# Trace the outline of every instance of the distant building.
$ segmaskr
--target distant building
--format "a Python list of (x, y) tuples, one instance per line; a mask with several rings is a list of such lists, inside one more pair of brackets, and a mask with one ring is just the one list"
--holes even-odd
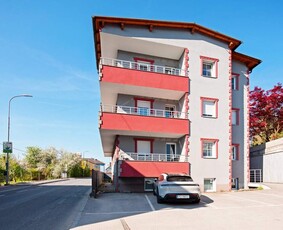
[(96, 170), (97, 171), (104, 171), (104, 165), (106, 164), (96, 159), (92, 158), (84, 158), (81, 160), (85, 161), (85, 166), (86, 166), (90, 169), (90, 173), (92, 169)]
[(112, 158), (112, 168), (113, 180), (117, 191), (123, 192), (130, 191), (150, 191), (154, 179), (164, 172), (179, 173), (189, 173), (200, 186), (203, 191), (228, 191), (232, 189), (246, 188), (249, 181), (249, 78), (252, 69), (259, 64), (260, 60), (235, 51), (242, 41), (193, 23), (174, 22), (110, 17), (93, 17), (93, 24), (95, 48), (101, 95), (101, 109), (99, 113), (99, 127), (104, 155)]

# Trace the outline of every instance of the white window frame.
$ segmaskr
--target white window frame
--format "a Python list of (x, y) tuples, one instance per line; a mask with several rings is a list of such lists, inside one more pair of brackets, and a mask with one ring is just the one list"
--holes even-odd
[[(204, 178), (204, 192), (216, 192), (216, 178)], [(212, 188), (207, 190), (205, 188), (205, 181), (207, 181), (207, 180), (211, 181), (209, 182), (212, 183)]]
[[(207, 117), (216, 118), (216, 103), (218, 102), (211, 100), (205, 100), (205, 98), (202, 102), (202, 115), (203, 117)], [(208, 112), (206, 108), (206, 106), (212, 107), (214, 108), (210, 109), (214, 111), (212, 113), (208, 113), (211, 111)], [(213, 102), (213, 106), (212, 104)]]
[(237, 158), (238, 146), (234, 145), (232, 147), (232, 160), (235, 161), (237, 160)]
[[(205, 158), (212, 159), (216, 159), (218, 157), (217, 154), (217, 147), (218, 141), (216, 140), (203, 139), (201, 140), (202, 148), (202, 157)], [(208, 155), (207, 153), (212, 153)], [(206, 151), (206, 155), (205, 153)]]
[(239, 109), (232, 109), (232, 116), (231, 114), (232, 118), (231, 121), (232, 119), (232, 125), (236, 126), (239, 125)]
[(232, 76), (231, 83), (232, 90), (234, 90), (234, 91), (238, 89), (238, 86), (237, 83), (238, 85), (237, 81), (237, 77), (236, 76)]
[[(215, 77), (215, 63), (210, 61), (204, 60), (203, 59), (202, 68), (202, 76), (207, 77)], [(204, 68), (206, 67), (211, 67), (209, 68)], [(205, 71), (206, 73), (206, 74), (204, 73)]]

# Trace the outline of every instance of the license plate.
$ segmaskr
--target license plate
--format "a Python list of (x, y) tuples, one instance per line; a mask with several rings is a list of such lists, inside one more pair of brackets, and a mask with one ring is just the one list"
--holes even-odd
[(177, 195), (176, 198), (179, 199), (189, 199), (191, 197), (188, 195)]

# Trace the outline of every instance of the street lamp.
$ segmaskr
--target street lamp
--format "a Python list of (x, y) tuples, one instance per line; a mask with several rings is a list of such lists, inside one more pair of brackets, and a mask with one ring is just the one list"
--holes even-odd
[[(20, 94), (22, 95), (17, 95), (12, 97), (9, 101), (8, 114), (8, 144), (10, 141), (10, 112), (11, 102), (14, 98), (21, 97), (33, 97), (32, 95), (24, 94)], [(4, 185), (9, 185), (9, 154), (7, 150), (6, 168), (6, 184)]]

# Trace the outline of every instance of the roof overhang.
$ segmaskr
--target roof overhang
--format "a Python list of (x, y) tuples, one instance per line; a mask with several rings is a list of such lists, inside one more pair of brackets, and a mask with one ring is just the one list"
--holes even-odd
[(255, 58), (250, 56), (244, 55), (246, 54), (239, 53), (234, 51), (233, 53), (232, 51), (232, 59), (235, 60), (236, 60), (240, 62), (245, 64), (250, 72), (251, 72), (253, 68), (254, 68), (261, 63), (261, 60)]
[(123, 30), (125, 26), (129, 25), (134, 26), (139, 26), (144, 27), (151, 31), (155, 28), (181, 29), (186, 30), (191, 33), (199, 33), (207, 36), (221, 41), (227, 43), (231, 50), (235, 50), (241, 43), (241, 41), (223, 34), (218, 32), (199, 25), (195, 23), (175, 22), (164, 21), (154, 20), (139, 19), (125, 18), (95, 16), (92, 17), (94, 37), (94, 43), (96, 54), (97, 67), (98, 67), (101, 54), (101, 47), (100, 32), (103, 27), (107, 24), (115, 24), (119, 26)]

